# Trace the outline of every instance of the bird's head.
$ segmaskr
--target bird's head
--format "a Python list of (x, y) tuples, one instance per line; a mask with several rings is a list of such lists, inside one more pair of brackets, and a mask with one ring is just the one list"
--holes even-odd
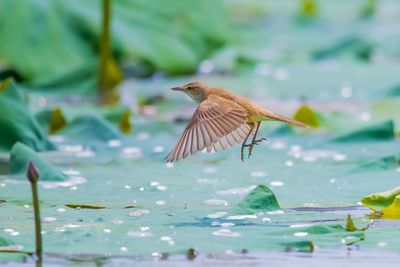
[(203, 101), (207, 98), (209, 91), (209, 86), (206, 84), (202, 82), (198, 81), (192, 81), (180, 87), (176, 87), (170, 88), (175, 91), (180, 91), (185, 93), (190, 96), (193, 100), (199, 103)]

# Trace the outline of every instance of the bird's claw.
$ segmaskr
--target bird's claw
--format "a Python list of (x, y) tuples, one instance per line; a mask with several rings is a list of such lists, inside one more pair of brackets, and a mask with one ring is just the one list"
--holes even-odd
[(252, 143), (248, 144), (246, 144), (242, 145), (241, 156), (241, 160), (244, 161), (244, 151), (243, 151), (245, 147), (247, 147), (249, 148), (248, 157), (249, 159), (252, 155), (252, 151), (254, 147), (254, 145), (258, 145), (263, 141), (268, 141), (268, 139), (263, 137), (264, 138), (256, 139), (258, 140), (253, 140)]

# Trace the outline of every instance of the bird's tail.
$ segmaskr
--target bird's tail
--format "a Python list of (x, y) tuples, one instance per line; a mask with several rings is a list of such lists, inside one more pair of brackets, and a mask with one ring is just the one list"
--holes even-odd
[(310, 128), (310, 126), (296, 120), (289, 118), (286, 117), (278, 114), (268, 112), (265, 116), (272, 120), (276, 120), (280, 121), (285, 122), (292, 125), (304, 128)]

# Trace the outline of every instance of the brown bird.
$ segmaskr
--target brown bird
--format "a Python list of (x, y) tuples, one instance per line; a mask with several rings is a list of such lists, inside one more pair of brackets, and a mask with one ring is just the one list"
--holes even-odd
[[(297, 121), (272, 112), (256, 105), (246, 98), (236, 94), (226, 89), (211, 87), (204, 83), (198, 81), (194, 81), (186, 84), (181, 87), (175, 87), (171, 90), (184, 92), (199, 104), (190, 121), (176, 145), (166, 158), (167, 163), (183, 159), (205, 149), (207, 152), (216, 151), (230, 147), (238, 143), (242, 142), (241, 153), (241, 160), (244, 161), (244, 148), (249, 147), (248, 158), (252, 155), (253, 147), (267, 138), (256, 139), (259, 128), (262, 121), (280, 121), (301, 127), (308, 128), (309, 126)], [(250, 144), (246, 144), (249, 137), (254, 131), (254, 135)]]

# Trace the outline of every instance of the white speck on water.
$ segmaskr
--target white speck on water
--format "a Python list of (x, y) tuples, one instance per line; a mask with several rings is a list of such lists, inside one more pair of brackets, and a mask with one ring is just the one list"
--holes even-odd
[(157, 186), (160, 184), (158, 181), (157, 181), (152, 181), (150, 184), (150, 186), (154, 186), (152, 187)]
[(270, 65), (266, 63), (262, 62), (257, 64), (256, 65), (254, 69), (255, 74), (261, 76), (266, 76), (271, 75), (272, 69)]
[(122, 144), (121, 140), (115, 139), (111, 139), (113, 140), (109, 140), (107, 144), (108, 144), (109, 147), (120, 147)]
[(330, 183), (332, 184), (336, 182), (336, 179), (332, 178), (331, 180), (330, 178)]
[(299, 228), (312, 226), (312, 224), (293, 224), (288, 227), (292, 228)]
[(142, 150), (140, 148), (136, 147), (126, 147), (124, 149), (123, 147), (121, 154), (119, 155), (123, 158), (130, 159), (136, 159), (142, 157)]
[(175, 166), (174, 163), (170, 162), (168, 162), (164, 165), (168, 168), (173, 168)]
[(42, 235), (45, 235), (47, 232), (43, 230), (41, 232)]
[(151, 237), (154, 235), (151, 232), (147, 231), (129, 231), (127, 234), (128, 236), (136, 238)]
[(217, 172), (217, 168), (213, 167), (208, 167), (204, 168), (204, 173), (211, 174), (215, 173)]
[[(83, 184), (87, 181), (85, 177), (79, 176), (70, 176), (70, 178), (64, 181), (58, 182), (42, 182), (41, 186), (46, 189), (50, 189), (60, 187), (75, 187), (76, 189), (76, 185)], [(73, 190), (77, 190), (75, 189), (70, 189)]]
[(235, 224), (230, 222), (224, 222), (226, 223), (221, 223), (220, 226), (224, 228), (227, 228), (235, 226)]
[(78, 228), (83, 226), (75, 224), (69, 223), (63, 226), (66, 228)]
[(384, 241), (380, 242), (377, 244), (379, 247), (384, 247), (388, 245), (388, 243), (386, 242), (382, 242)]
[(229, 216), (225, 219), (230, 220), (236, 220), (251, 219), (255, 219), (258, 217), (255, 215), (232, 215), (234, 216)]
[(41, 97), (38, 98), (38, 106), (41, 108), (45, 107), (47, 105), (47, 101), (46, 97), (41, 96)]
[(267, 222), (271, 222), (271, 218), (265, 217), (263, 219), (262, 217), (262, 222), (265, 222), (263, 223)]
[(234, 253), (234, 251), (229, 249), (227, 250), (225, 250), (224, 253), (228, 255), (233, 255)]
[(45, 217), (43, 220), (44, 223), (49, 223), (57, 221), (57, 218), (55, 217)]
[(66, 212), (66, 209), (64, 208), (57, 208), (57, 212)]
[(270, 143), (270, 149), (275, 150), (279, 150), (284, 149), (288, 146), (283, 142), (279, 141), (274, 141)]
[(6, 187), (6, 184), (4, 183), (0, 183), (0, 187)]
[(214, 69), (214, 63), (210, 60), (205, 60), (201, 61), (198, 68), (198, 72), (201, 74), (207, 74), (211, 73)]
[(150, 229), (150, 227), (144, 226), (143, 226), (139, 228), (141, 231), (149, 231)]
[(96, 155), (94, 151), (88, 149), (80, 151), (75, 154), (78, 157), (95, 157), (95, 155)]
[(216, 199), (209, 199), (202, 202), (206, 205), (211, 206), (228, 206), (229, 204), (226, 200)]
[(245, 188), (233, 188), (225, 190), (220, 190), (215, 193), (218, 195), (244, 195), (246, 194), (255, 188), (256, 186), (253, 185)]
[(163, 236), (159, 239), (162, 241), (168, 242), (173, 240), (172, 239), (170, 236)]
[(63, 227), (56, 227), (54, 230), (54, 232), (65, 232), (65, 228)]
[(164, 185), (160, 185), (156, 186), (157, 189), (161, 191), (164, 191), (168, 189), (168, 187)]
[(25, 208), (30, 208), (30, 206), (25, 204), (25, 205), (22, 206)]
[(317, 203), (312, 203), (306, 202), (308, 203), (305, 203), (304, 202), (303, 207), (321, 207), (321, 204)]
[(81, 173), (79, 171), (72, 169), (69, 169), (61, 171), (66, 175), (71, 176), (79, 176)]
[(270, 184), (270, 186), (275, 187), (279, 187), (284, 185), (285, 184), (281, 181), (271, 181)]
[(344, 98), (349, 98), (351, 97), (353, 93), (352, 88), (348, 85), (343, 85), (341, 88), (341, 96)]
[(359, 240), (359, 238), (355, 236), (346, 236), (348, 237), (343, 238), (341, 242), (344, 244), (348, 244), (353, 243)]
[(304, 155), (302, 159), (304, 160), (302, 161), (309, 162), (314, 162), (318, 159), (314, 156), (308, 155)]
[(136, 217), (142, 216), (149, 213), (151, 211), (144, 209), (139, 209), (134, 211), (133, 211), (129, 213), (129, 216)]
[(368, 112), (363, 112), (362, 114), (361, 112), (360, 118), (362, 121), (367, 122), (371, 120), (371, 114)]
[(288, 71), (286, 69), (282, 68), (279, 68), (274, 71), (273, 76), (276, 80), (282, 81), (288, 79), (289, 75)]
[(215, 180), (204, 178), (199, 178), (198, 180), (197, 178), (197, 183), (202, 184), (211, 184), (215, 183)]
[(6, 233), (10, 233), (15, 231), (14, 230), (10, 228), (8, 228), (4, 229), (5, 234)]
[(395, 170), (398, 172), (400, 172), (400, 167), (399, 167)]
[(59, 148), (62, 151), (73, 153), (75, 153), (79, 152), (83, 150), (83, 146), (81, 145), (60, 145)]
[(140, 140), (147, 140), (151, 137), (150, 133), (146, 132), (139, 132), (137, 138)]
[(141, 188), (140, 186), (139, 191), (144, 191), (145, 190), (142, 186)]
[(221, 212), (217, 212), (210, 214), (209, 213), (206, 217), (211, 219), (220, 218), (227, 214), (227, 212), (225, 212), (219, 211)]
[(120, 248), (121, 252), (128, 252), (128, 248), (123, 246), (121, 247)]
[(255, 177), (266, 177), (267, 175), (267, 173), (263, 171), (254, 171), (250, 173), (250, 176)]
[(153, 152), (156, 153), (160, 153), (165, 151), (163, 150), (165, 150), (163, 146), (156, 146), (154, 147), (153, 148)]
[(210, 226), (217, 227), (215, 226), (219, 226), (222, 224), (220, 222), (216, 221), (212, 221), (210, 224)]
[(69, 189), (73, 191), (74, 191), (78, 189), (78, 187), (74, 186), (73, 186)]
[(125, 222), (123, 220), (117, 219), (115, 220), (113, 220), (112, 223), (118, 225), (122, 224)]
[(61, 135), (51, 135), (49, 136), (48, 137), (51, 142), (57, 143), (60, 143), (65, 141), (65, 137)]
[(278, 215), (286, 213), (282, 210), (276, 210), (275, 211), (271, 211), (265, 212), (269, 215)]
[(8, 234), (12, 235), (10, 236), (18, 236), (20, 233), (18, 231), (14, 231)]
[(125, 189), (130, 190), (131, 188), (131, 186), (129, 185), (124, 185), (124, 187)]
[(294, 165), (293, 161), (289, 160), (285, 161), (285, 166), (290, 167), (292, 167)]
[(159, 252), (155, 252), (151, 253), (152, 258), (153, 257), (160, 258), (162, 257), (162, 254)]
[(159, 200), (154, 203), (158, 206), (162, 206), (166, 205), (166, 201), (162, 200)]
[(106, 233), (108, 234), (112, 232), (111, 229), (107, 229), (107, 228), (103, 230), (105, 234)]
[(308, 235), (308, 233), (306, 232), (298, 232), (294, 233), (294, 236), (300, 237), (304, 237)]
[(347, 157), (346, 155), (338, 153), (339, 154), (334, 154), (333, 157), (334, 160), (337, 161), (342, 161), (346, 159)]
[(217, 231), (214, 231), (212, 234), (216, 236), (231, 237), (240, 237), (241, 235), (240, 233), (231, 231), (230, 229), (221, 229)]

